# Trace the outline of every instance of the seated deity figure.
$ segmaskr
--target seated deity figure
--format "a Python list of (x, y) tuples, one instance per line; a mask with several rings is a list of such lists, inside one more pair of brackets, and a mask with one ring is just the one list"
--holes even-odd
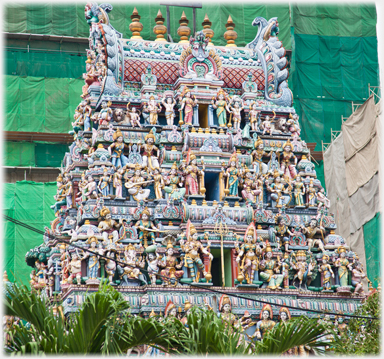
[(133, 176), (125, 183), (125, 187), (128, 189), (128, 193), (132, 196), (134, 200), (138, 202), (142, 201), (146, 202), (150, 194), (150, 189), (145, 189), (144, 187), (149, 183), (154, 181), (152, 180), (147, 181), (142, 177), (141, 172), (142, 168), (140, 164), (136, 164), (134, 176)]
[(169, 199), (172, 200), (183, 200), (186, 192), (186, 189), (182, 180), (182, 177), (178, 174), (176, 161), (174, 163), (169, 172), (166, 176), (164, 180), (165, 185), (164, 187), (164, 191), (169, 194)]
[(259, 203), (261, 199), (262, 190), (262, 186), (261, 188), (259, 187), (260, 183), (256, 173), (255, 177), (250, 170), (245, 166), (243, 173), (242, 179), (243, 189), (241, 192), (243, 199), (247, 202), (245, 203), (255, 204)]
[(264, 259), (259, 262), (259, 268), (260, 272), (259, 275), (262, 280), (268, 283), (266, 288), (273, 290), (278, 289), (282, 290), (281, 286), (285, 275), (279, 273), (281, 265), (280, 261), (272, 259), (273, 254), (272, 249), (268, 241), (264, 250)]
[(147, 284), (145, 277), (141, 271), (145, 266), (145, 262), (142, 257), (138, 258), (136, 249), (131, 243), (125, 247), (124, 254), (124, 258), (123, 262), (127, 264), (123, 268), (121, 265), (117, 265), (117, 270), (121, 280), (121, 285), (123, 286), (128, 285), (126, 286), (132, 285), (128, 280), (139, 280), (143, 284)]
[[(183, 262), (178, 263), (176, 256), (174, 254), (174, 250), (172, 242), (168, 241), (166, 249), (166, 256), (163, 257), (161, 261), (159, 261), (159, 266), (163, 268), (160, 273), (162, 277), (164, 287), (165, 286), (176, 286), (178, 283), (178, 279), (184, 275), (184, 271), (182, 270)], [(173, 282), (172, 280), (173, 277)]]
[(364, 295), (364, 291), (362, 282), (363, 278), (365, 278), (369, 281), (366, 275), (363, 270), (363, 266), (358, 257), (356, 255), (356, 258), (354, 258), (353, 262), (348, 265), (348, 268), (351, 272), (351, 281), (352, 285), (355, 289), (354, 290), (353, 295)]
[(104, 125), (108, 126), (108, 125), (112, 118), (113, 112), (111, 108), (110, 109), (111, 103), (111, 102), (102, 101), (102, 105), (101, 103), (102, 108), (98, 116), (98, 120), (100, 125)]
[(144, 248), (147, 248), (148, 244), (148, 236), (152, 242), (153, 245), (155, 241), (155, 232), (156, 232), (160, 231), (158, 229), (150, 219), (150, 213), (147, 207), (142, 212), (140, 216), (140, 220), (136, 222), (135, 226), (138, 230), (139, 235), (139, 239)]
[(316, 238), (317, 233), (320, 233), (323, 237), (325, 230), (322, 226), (317, 227), (317, 221), (316, 217), (312, 217), (309, 226), (304, 227), (306, 226), (302, 225), (301, 227), (302, 233), (304, 233), (306, 236), (308, 243), (308, 251), (310, 252), (312, 247), (313, 247), (317, 246), (323, 253), (325, 250), (323, 240), (320, 238)]
[(208, 273), (204, 270), (204, 265), (200, 256), (200, 254), (206, 254), (212, 262), (213, 256), (201, 243), (198, 239), (198, 234), (193, 224), (188, 220), (186, 231), (186, 241), (183, 239), (180, 240), (180, 245), (181, 249), (185, 254), (184, 264), (188, 269), (193, 282), (198, 283), (200, 276), (200, 271), (202, 271), (205, 278)]
[[(105, 243), (109, 243), (111, 242), (115, 243), (119, 240), (119, 235), (118, 230), (122, 224), (122, 219), (118, 222), (113, 219), (112, 218), (110, 210), (106, 207), (103, 207), (100, 211), (100, 221), (98, 227), (102, 232), (103, 239)], [(112, 239), (109, 242), (108, 239)]]

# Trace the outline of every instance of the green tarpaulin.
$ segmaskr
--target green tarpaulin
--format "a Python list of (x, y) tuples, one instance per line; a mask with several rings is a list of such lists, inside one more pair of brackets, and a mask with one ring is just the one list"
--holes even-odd
[(365, 247), (366, 259), (367, 266), (366, 271), (368, 278), (373, 282), (375, 287), (381, 280), (381, 273), (380, 268), (381, 254), (381, 218), (380, 213), (377, 213), (374, 218), (373, 218), (363, 226)]
[(50, 52), (13, 50), (8, 49), (5, 53), (5, 69), (7, 75), (14, 75), (24, 77), (28, 76), (54, 78), (74, 78), (81, 79), (82, 75), (85, 71), (85, 62), (87, 59), (86, 55), (81, 55), (63, 52)]
[[(43, 34), (60, 35), (76, 37), (89, 37), (89, 27), (84, 16), (85, 3), (71, 4), (60, 6), (53, 3), (44, 4), (7, 4), (4, 17), (5, 23), (4, 28), (6, 32)], [(197, 30), (203, 30), (202, 23), (207, 12), (215, 34), (213, 41), (216, 45), (227, 45), (223, 35), (226, 30), (225, 25), (230, 14), (236, 26), (235, 29), (238, 34), (237, 45), (242, 46), (253, 40), (257, 32), (257, 28), (252, 27), (252, 21), (257, 16), (262, 16), (268, 19), (272, 17), (279, 17), (280, 29), (279, 37), (287, 49), (290, 49), (290, 29), (289, 4), (268, 4), (239, 2), (234, 5), (215, 3), (204, 3), (202, 8), (196, 10), (197, 18)], [(141, 17), (143, 28), (141, 35), (145, 40), (154, 40), (156, 36), (153, 31), (158, 10), (162, 11), (163, 16), (166, 20), (166, 6), (159, 6), (160, 2), (115, 4), (111, 2), (114, 8), (110, 14), (110, 20), (115, 29), (123, 33), (123, 38), (129, 38), (133, 35), (129, 29), (130, 20), (135, 5)], [(170, 7), (171, 35), (175, 42), (179, 41), (177, 31), (183, 10), (189, 21), (189, 27), (193, 29), (192, 8), (176, 7)]]
[(309, 4), (292, 4), (291, 8), (292, 12), (293, 25), (296, 34), (322, 35), (325, 36), (341, 36), (364, 37), (376, 36), (376, 9), (374, 3), (360, 4), (353, 3), (343, 4)]
[[(55, 218), (54, 213), (50, 208), (54, 201), (53, 197), (56, 193), (56, 182), (42, 183), (37, 183), (29, 181), (22, 181), (20, 182), (3, 184), (3, 209), (5, 214), (11, 217), (43, 231), (44, 226), (50, 226), (50, 222)], [(4, 220), (5, 227), (4, 246), (4, 270), (7, 270), (9, 278), (12, 282), (16, 278), (26, 283), (29, 281), (29, 275), (32, 267), (28, 267), (25, 261), (25, 254), (31, 249), (43, 243), (43, 236), (20, 226)]]
[(9, 131), (41, 132), (50, 133), (65, 133), (72, 129), (71, 124), (73, 120), (74, 111), (81, 100), (80, 96), (82, 92), (83, 80), (63, 78), (23, 77), (13, 76), (5, 75), (6, 101), (4, 123), (4, 130)]
[(67, 144), (53, 144), (30, 142), (21, 142), (5, 141), (5, 145), (3, 149), (3, 164), (6, 166), (20, 166), (43, 167), (61, 167), (61, 166), (65, 153), (70, 151)]

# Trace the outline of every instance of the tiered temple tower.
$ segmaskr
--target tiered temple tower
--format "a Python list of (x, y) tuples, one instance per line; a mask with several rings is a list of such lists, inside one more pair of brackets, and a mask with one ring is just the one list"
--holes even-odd
[[(300, 133), (298, 118), (292, 105), (293, 96), (287, 85), (288, 72), (284, 46), (278, 39), (278, 19), (256, 18), (253, 23), (258, 29), (256, 38), (246, 48), (213, 46), (201, 30), (186, 43), (141, 40), (140, 16), (134, 12), (135, 36), (126, 40), (111, 24), (108, 16), (111, 6), (90, 4), (86, 6), (86, 19), (90, 26), (89, 48), (82, 99), (75, 112), (72, 132), (74, 141), (65, 157), (53, 207), (57, 217), (46, 232), (57, 237), (58, 241), (46, 236), (43, 244), (27, 253), (26, 260), (34, 270), (31, 275), (31, 287), (40, 290), (47, 289), (47, 295), (60, 294), (65, 316), (77, 309), (87, 292), (96, 291), (101, 280), (109, 280), (129, 301), (133, 313), (148, 316), (151, 311), (163, 313), (169, 300), (183, 311), (186, 303), (202, 306), (206, 304), (220, 311), (220, 295), (206, 289), (213, 287), (229, 295), (233, 312), (239, 319), (247, 311), (253, 317), (259, 316), (263, 304), (230, 296), (236, 293), (246, 297), (297, 307), (290, 315), (310, 314), (300, 309), (326, 310), (333, 312), (353, 313), (365, 295), (361, 287), (363, 269), (357, 257), (347, 246), (344, 239), (334, 233), (336, 227), (333, 215), (328, 212), (329, 202), (312, 164), (310, 152)], [(106, 260), (88, 252), (86, 248), (112, 259)], [(156, 34), (163, 34), (161, 28), (156, 28)], [(280, 307), (272, 307), (275, 316)]]

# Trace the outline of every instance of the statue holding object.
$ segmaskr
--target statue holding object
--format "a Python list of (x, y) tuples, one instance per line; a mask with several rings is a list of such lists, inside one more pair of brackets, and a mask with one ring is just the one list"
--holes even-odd
[[(186, 123), (184, 124), (192, 125), (193, 115), (194, 109), (193, 109), (197, 104), (197, 100), (195, 96), (193, 100), (192, 101), (191, 95), (191, 91), (185, 86), (180, 96), (181, 100), (180, 114), (181, 113), (183, 113), (183, 120), (179, 123), (181, 124)], [(182, 112), (184, 109), (184, 113)]]
[(178, 279), (184, 275), (184, 271), (182, 270), (183, 262), (179, 263), (177, 259), (174, 254), (173, 242), (169, 239), (166, 248), (166, 256), (162, 258), (159, 262), (159, 266), (163, 268), (160, 273), (162, 277), (164, 287), (165, 286), (176, 286), (178, 283)]
[(141, 115), (140, 111), (138, 111), (137, 112), (136, 107), (132, 107), (131, 111), (129, 108), (129, 104), (131, 103), (128, 103), (127, 106), (127, 112), (129, 115), (131, 126), (134, 127), (139, 126), (137, 127), (142, 128), (141, 124), (140, 123), (140, 115)]
[(216, 98), (216, 102), (214, 97), (211, 102), (213, 108), (216, 109), (216, 113), (218, 121), (220, 127), (227, 127), (226, 111), (231, 112), (228, 106), (229, 102), (226, 92), (224, 90), (220, 89), (217, 94)]
[(212, 262), (214, 256), (208, 251), (209, 245), (205, 249), (198, 239), (198, 234), (193, 224), (188, 220), (186, 231), (186, 241), (183, 239), (180, 240), (180, 245), (181, 249), (185, 254), (184, 260), (184, 264), (189, 270), (193, 282), (198, 283), (200, 275), (200, 271), (202, 271), (205, 278), (208, 273), (204, 270), (204, 265), (201, 258), (200, 259), (200, 254), (206, 254)]
[(185, 169), (186, 179), (186, 195), (204, 195), (205, 191), (204, 182), (204, 172), (205, 168), (203, 162), (203, 169), (201, 170), (198, 168), (197, 163), (196, 156), (189, 151), (187, 157), (187, 163), (189, 162)]
[(231, 157), (229, 161), (226, 169), (224, 171), (224, 164), (223, 162), (221, 170), (223, 174), (223, 177), (227, 177), (227, 180), (225, 184), (225, 189), (224, 191), (226, 196), (232, 196), (237, 197), (238, 195), (239, 178), (241, 174), (241, 170), (239, 168), (238, 162), (238, 158), (236, 152), (234, 152)]
[(112, 165), (113, 165), (115, 169), (121, 167), (123, 167), (128, 164), (128, 159), (124, 154), (124, 149), (128, 149), (128, 147), (123, 141), (123, 135), (119, 128), (117, 128), (117, 129), (113, 134), (113, 138), (114, 142), (108, 147), (109, 154), (111, 155), (112, 159)]

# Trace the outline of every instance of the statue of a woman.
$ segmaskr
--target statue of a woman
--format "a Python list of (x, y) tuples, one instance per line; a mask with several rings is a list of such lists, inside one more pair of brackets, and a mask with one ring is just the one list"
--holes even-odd
[(226, 195), (238, 197), (238, 188), (239, 182), (240, 170), (238, 167), (238, 159), (236, 153), (233, 153), (229, 161), (228, 165), (225, 172), (223, 166), (222, 168), (223, 176), (228, 178), (227, 179), (225, 187), (225, 192), (229, 193)]
[(230, 298), (227, 295), (223, 294), (220, 299), (219, 304), (220, 317), (227, 323), (232, 326), (236, 326), (237, 322), (236, 316), (230, 311), (232, 310)]
[(340, 256), (335, 262), (335, 266), (338, 267), (338, 273), (340, 284), (341, 287), (345, 287), (348, 286), (348, 269), (349, 261), (346, 257), (346, 249), (342, 246), (341, 246), (337, 248), (335, 252), (339, 254)]
[(255, 334), (253, 336), (260, 340), (264, 337), (266, 333), (272, 329), (275, 325), (276, 323), (272, 320), (273, 316), (273, 312), (271, 306), (268, 304), (264, 304), (264, 305), (260, 314), (260, 318), (261, 320), (257, 322)]
[(181, 98), (181, 106), (179, 111), (182, 112), (184, 109), (184, 123), (187, 124), (192, 125), (193, 115), (193, 109), (197, 104), (197, 100), (195, 96), (193, 101), (192, 99), (190, 90), (186, 87), (184, 87), (183, 91), (180, 96)]
[[(85, 259), (89, 257), (87, 274), (89, 279), (93, 279), (96, 280), (98, 275), (99, 265), (99, 256), (95, 254), (87, 252), (86, 253), (83, 259)], [(85, 243), (90, 244), (90, 250), (94, 252), (96, 252), (96, 247), (99, 243), (96, 237), (95, 236), (91, 236)]]
[(202, 171), (197, 167), (196, 162), (197, 164), (196, 156), (193, 154), (191, 154), (189, 160), (190, 160), (189, 165), (185, 168), (186, 177), (187, 191), (187, 195), (197, 195), (201, 194), (201, 187), (203, 187), (204, 187), (204, 184), (201, 186), (201, 181), (199, 184), (199, 177), (205, 178), (204, 177), (204, 167)]
[(231, 112), (228, 106), (228, 102), (227, 98), (226, 93), (224, 90), (220, 89), (217, 94), (216, 102), (215, 100), (214, 102), (214, 97), (211, 102), (214, 109), (216, 109), (216, 113), (218, 120), (219, 126), (222, 127), (226, 127), (227, 122), (226, 117), (226, 111)]
[(180, 177), (177, 173), (177, 167), (176, 162), (174, 162), (169, 173), (166, 178), (165, 181), (166, 186), (164, 187), (164, 191), (169, 194), (169, 198), (170, 198), (174, 200), (179, 200), (183, 198), (186, 192), (186, 189), (185, 189)]
[(265, 258), (259, 264), (260, 274), (260, 278), (264, 281), (268, 283), (267, 288), (272, 290), (277, 289), (282, 289), (281, 286), (284, 278), (284, 274), (279, 274), (279, 270), (282, 265), (276, 260), (272, 260), (272, 249), (269, 243), (267, 241), (265, 251)]
[(293, 151), (293, 146), (289, 139), (283, 145), (283, 149), (281, 161), (281, 170), (283, 174), (288, 176), (292, 179), (296, 177), (296, 175), (297, 175), (295, 166), (297, 165), (297, 158), (292, 151)]
[(332, 269), (329, 263), (328, 264), (329, 258), (329, 256), (324, 254), (322, 258), (322, 265), (318, 266), (320, 274), (321, 273), (323, 273), (323, 284), (322, 286), (323, 290), (330, 290), (331, 288), (331, 277), (334, 278), (334, 274)]
[[(174, 254), (173, 246), (171, 241), (168, 241), (165, 258), (163, 257), (162, 261), (159, 261), (159, 266), (164, 268), (160, 273), (162, 277), (164, 287), (165, 286), (174, 286), (178, 284), (177, 279), (182, 277), (184, 273), (182, 269), (183, 265), (183, 262), (179, 263), (177, 259)], [(173, 285), (171, 282), (171, 278), (175, 278), (175, 282)]]

